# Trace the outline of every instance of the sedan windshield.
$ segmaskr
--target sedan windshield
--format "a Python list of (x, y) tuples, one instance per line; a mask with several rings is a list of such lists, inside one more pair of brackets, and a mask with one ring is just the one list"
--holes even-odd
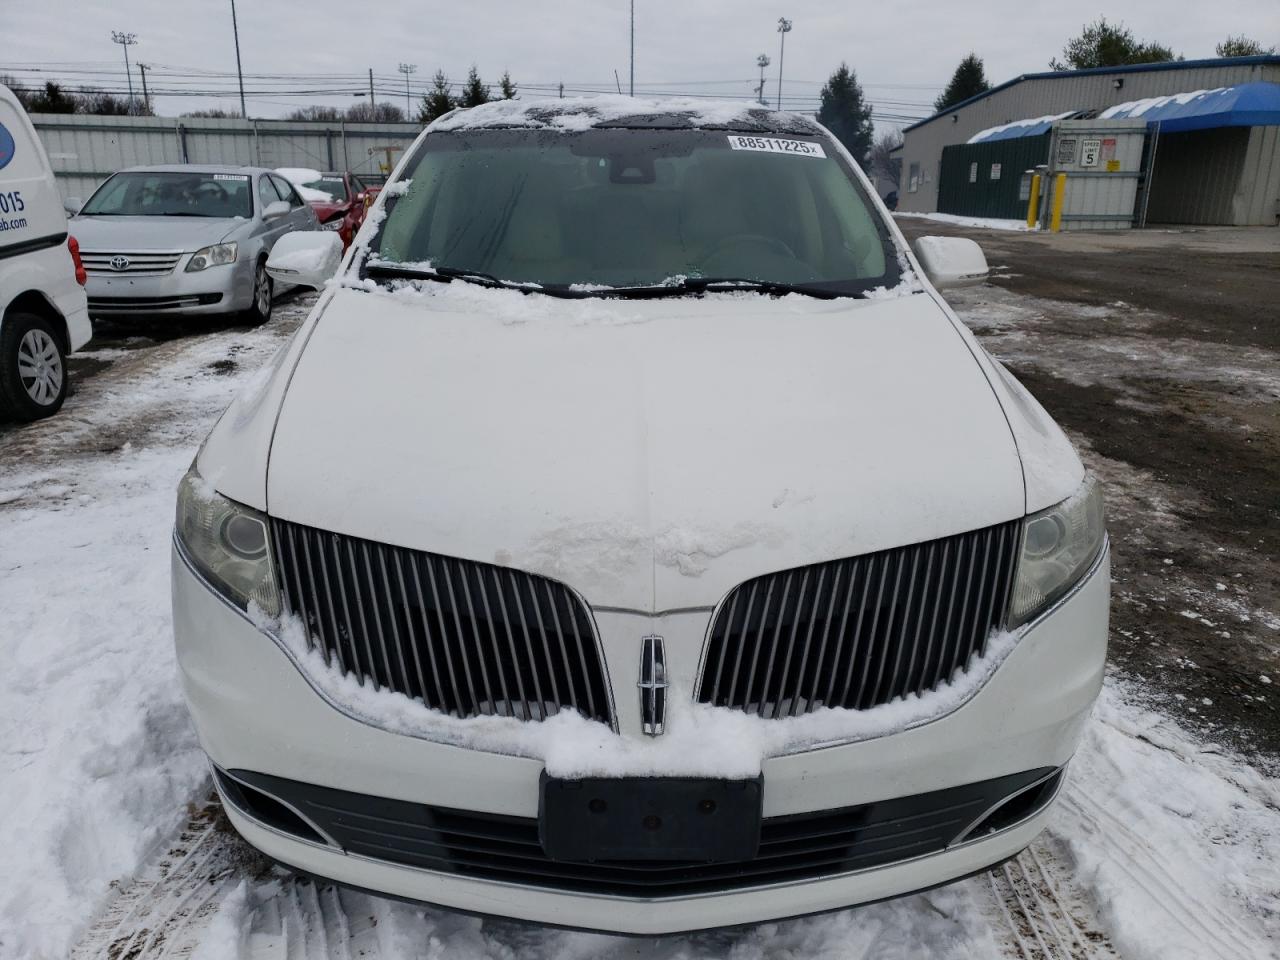
[(220, 218), (253, 217), (250, 176), (234, 174), (179, 172), (126, 172), (114, 175), (94, 194), (81, 210), (84, 215), (143, 216), (191, 216)]
[(703, 290), (714, 284), (778, 293), (793, 290), (827, 296), (856, 296), (897, 282), (899, 265), (889, 233), (852, 171), (826, 139), (818, 137), (768, 137), (707, 130), (611, 128), (569, 133), (527, 129), (473, 130), (429, 134), (406, 166), (407, 192), (387, 199), (388, 215), (374, 244), (368, 274), (381, 279), (399, 273), (537, 285), (550, 292), (605, 296), (623, 290), (686, 292)]
[(309, 181), (298, 185), (310, 190), (318, 191), (323, 193), (333, 200), (341, 202), (347, 199), (346, 185), (341, 177), (332, 177), (326, 176), (319, 179)]

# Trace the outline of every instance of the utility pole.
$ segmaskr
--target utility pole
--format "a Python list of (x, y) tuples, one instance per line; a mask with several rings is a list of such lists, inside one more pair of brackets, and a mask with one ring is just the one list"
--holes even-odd
[(370, 122), (376, 119), (376, 105), (374, 91), (373, 72), (371, 67), (368, 71), (369, 89), (369, 96), (371, 108)]
[(780, 35), (780, 46), (778, 88), (776, 105), (776, 109), (782, 110), (782, 81), (783, 61), (785, 46), (785, 35), (792, 30), (792, 21), (788, 19), (780, 17), (778, 21), (778, 25), (777, 29)]
[(757, 91), (757, 96), (758, 100), (762, 106), (767, 105), (763, 96), (763, 92), (765, 83), (765, 69), (770, 65), (771, 61), (767, 55), (762, 53), (757, 58), (757, 65), (760, 70), (760, 82)]
[(564, 99), (564, 85), (562, 81), (559, 84), (559, 98)]
[(128, 46), (136, 44), (136, 34), (132, 33), (125, 33), (118, 31), (112, 31), (112, 41), (122, 46), (124, 53), (129, 94), (129, 101), (131, 106), (134, 102), (134, 94), (132, 84), (132, 79), (128, 56)]
[(146, 72), (148, 68), (147, 64), (140, 62), (139, 67), (144, 99), (144, 107), (147, 114), (151, 114), (146, 76)]
[(247, 119), (247, 107), (246, 109), (240, 49), (238, 38), (238, 26), (235, 7), (235, 0), (231, 0), (231, 8), (233, 23), (233, 32), (235, 43), (237, 70), (242, 119)]
[(630, 5), (630, 72), (629, 95), (634, 97), (635, 69), (635, 15), (634, 17), (635, 4), (634, 0), (631, 0)]
[(403, 63), (399, 63), (398, 70), (405, 75), (406, 89), (406, 120), (410, 119), (411, 110), (410, 83), (410, 75), (415, 72), (417, 68), (416, 64)]

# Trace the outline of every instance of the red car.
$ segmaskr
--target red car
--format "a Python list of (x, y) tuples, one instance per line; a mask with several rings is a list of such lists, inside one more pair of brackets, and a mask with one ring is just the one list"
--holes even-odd
[(350, 244), (363, 221), (366, 211), (382, 187), (367, 182), (351, 172), (324, 172), (299, 168), (283, 168), (278, 171), (298, 187), (303, 197), (315, 211), (320, 221), (322, 229), (337, 230), (345, 248)]

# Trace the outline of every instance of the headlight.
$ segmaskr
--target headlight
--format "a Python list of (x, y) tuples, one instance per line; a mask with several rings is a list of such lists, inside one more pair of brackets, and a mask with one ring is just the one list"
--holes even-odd
[(219, 592), (238, 607), (247, 610), (251, 600), (267, 615), (275, 618), (280, 612), (280, 600), (274, 576), (266, 517), (259, 512), (222, 497), (198, 474), (194, 463), (179, 486), (176, 522), (177, 535), (192, 563)]
[(1010, 614), (1010, 626), (1016, 626), (1026, 622), (1068, 592), (1086, 572), (1102, 548), (1105, 532), (1102, 497), (1095, 479), (1088, 476), (1078, 491), (1062, 503), (1026, 518), (1024, 524), (1022, 546)]
[(199, 250), (193, 255), (186, 268), (186, 272), (198, 272), (213, 266), (234, 263), (237, 258), (237, 245), (235, 241), (206, 247)]
[(340, 230), (344, 222), (344, 216), (327, 221), (319, 226), (323, 230), (336, 231)]

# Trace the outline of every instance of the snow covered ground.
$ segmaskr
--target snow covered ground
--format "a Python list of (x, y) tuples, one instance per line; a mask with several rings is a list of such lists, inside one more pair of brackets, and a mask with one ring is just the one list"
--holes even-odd
[(895, 212), (894, 217), (930, 220), (960, 226), (1012, 231), (1026, 231), (1030, 229), (1024, 220), (988, 218), (967, 217), (935, 212), (931, 213)]
[(214, 417), (306, 312), (304, 302), (283, 305), (268, 328), (213, 332), (135, 349), (102, 350), (93, 358), (111, 365), (86, 382), (56, 419), (26, 428), (0, 427), (0, 645), (7, 683), (0, 701), (0, 875), (0, 960), (82, 957), (310, 958), (314, 957), (455, 958), (721, 957), (970, 958), (1183, 960), (1267, 958), (1280, 951), (1280, 781), (1200, 738), (1146, 703), (1147, 690), (1123, 679), (1108, 683), (1047, 835), (1002, 870), (921, 895), (824, 916), (704, 935), (636, 941), (482, 920), (301, 881), (268, 865), (228, 832), (215, 804), (177, 682), (169, 629), (168, 550), (175, 486)]

